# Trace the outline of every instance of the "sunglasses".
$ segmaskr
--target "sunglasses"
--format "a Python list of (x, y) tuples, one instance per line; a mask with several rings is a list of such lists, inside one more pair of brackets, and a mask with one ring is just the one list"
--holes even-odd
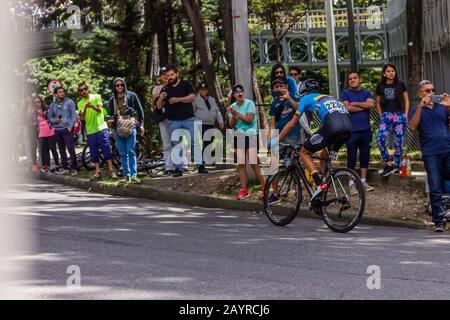
[(79, 91), (80, 93), (86, 91), (88, 91), (88, 88), (84, 87), (86, 88), (83, 88), (79, 89)]
[(298, 73), (290, 73), (290, 76), (294, 77), (298, 76)]
[(432, 88), (434, 89), (426, 89), (425, 92), (429, 94), (432, 93), (436, 93), (436, 89)]
[(125, 85), (123, 84), (116, 84), (116, 88), (121, 87), (125, 87)]

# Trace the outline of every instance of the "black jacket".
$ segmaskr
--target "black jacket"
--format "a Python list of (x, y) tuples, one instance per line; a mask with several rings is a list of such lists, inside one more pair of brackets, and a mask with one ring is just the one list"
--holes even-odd
[(141, 128), (144, 124), (144, 115), (143, 108), (139, 99), (136, 93), (128, 91), (126, 83), (122, 78), (116, 78), (113, 82), (113, 95), (110, 99), (108, 105), (108, 117), (114, 117), (113, 129), (116, 125), (118, 108), (117, 99), (117, 94), (115, 86), (116, 82), (120, 80), (124, 83), (125, 87), (125, 101), (127, 109), (126, 114), (132, 116), (136, 117), (138, 124)]

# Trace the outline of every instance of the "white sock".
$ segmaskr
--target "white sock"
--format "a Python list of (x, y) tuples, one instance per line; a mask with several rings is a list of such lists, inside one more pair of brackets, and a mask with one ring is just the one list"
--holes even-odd
[(361, 178), (362, 183), (366, 183), (367, 182), (366, 178)]

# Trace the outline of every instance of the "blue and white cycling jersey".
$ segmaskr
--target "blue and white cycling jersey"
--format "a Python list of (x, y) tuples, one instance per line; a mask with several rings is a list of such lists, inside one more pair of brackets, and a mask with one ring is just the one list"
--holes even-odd
[(306, 95), (302, 97), (301, 101), (296, 113), (297, 117), (301, 117), (306, 110), (311, 112), (315, 111), (319, 114), (321, 125), (325, 125), (326, 119), (329, 114), (337, 112), (345, 114), (349, 114), (348, 110), (345, 107), (342, 103), (335, 98), (331, 96), (324, 95), (317, 93), (312, 93)]

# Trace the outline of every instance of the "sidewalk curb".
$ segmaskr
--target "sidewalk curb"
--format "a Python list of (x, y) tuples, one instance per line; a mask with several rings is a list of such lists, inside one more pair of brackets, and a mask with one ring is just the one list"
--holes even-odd
[[(147, 184), (119, 186), (111, 185), (100, 182), (92, 182), (87, 179), (81, 179), (68, 176), (59, 176), (52, 174), (38, 174), (35, 179), (53, 182), (103, 194), (115, 196), (119, 196), (139, 198), (159, 201), (163, 202), (176, 203), (205, 208), (216, 208), (252, 212), (262, 212), (262, 206), (260, 202), (252, 201), (243, 201), (239, 202), (233, 199), (203, 195), (199, 195), (188, 193), (184, 193), (166, 190), (160, 190)], [(363, 217), (360, 224), (367, 225), (408, 228), (413, 229), (427, 229), (427, 226), (418, 222), (405, 221), (394, 219), (390, 219), (374, 217)], [(305, 218), (322, 219), (308, 210), (302, 209), (297, 216)], [(170, 201), (165, 201), (161, 199), (170, 199)]]

